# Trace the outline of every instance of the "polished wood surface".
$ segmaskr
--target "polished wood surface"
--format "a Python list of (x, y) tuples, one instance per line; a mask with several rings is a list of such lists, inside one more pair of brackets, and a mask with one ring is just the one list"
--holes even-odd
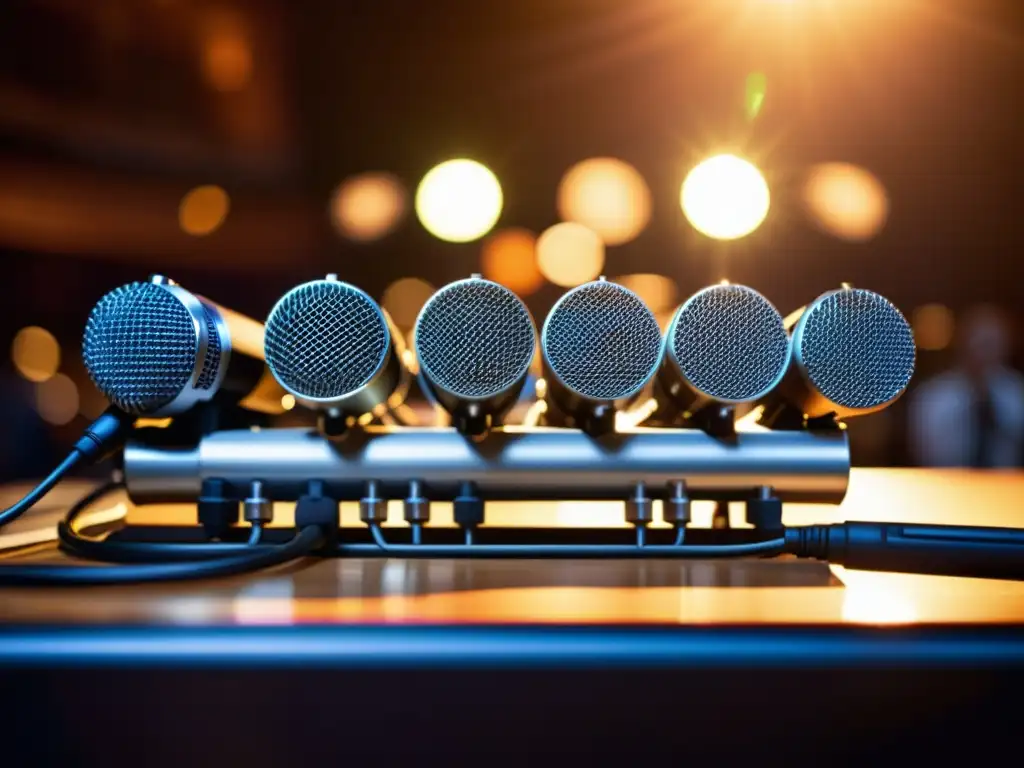
[[(1024, 583), (854, 571), (803, 561), (781, 559), (770, 561), (596, 561), (361, 559), (308, 560), (256, 575), (208, 582), (109, 588), (0, 590), (0, 621), (12, 623), (40, 622), (271, 625), (321, 623), (525, 623), (702, 625), (732, 623), (802, 625), (815, 624), (1024, 623)], [(788, 525), (851, 519), (1024, 527), (1024, 473), (864, 469), (854, 470), (847, 500), (840, 506), (790, 505), (785, 520)], [(488, 507), (490, 524), (625, 527), (620, 503), (504, 504)], [(188, 524), (195, 510), (184, 505), (134, 508), (121, 496), (100, 505), (122, 508), (131, 524)], [(49, 562), (62, 559), (52, 549), (6, 560), (10, 562)], [(696, 504), (694, 526), (710, 525), (711, 505)], [(438, 504), (434, 514), (434, 525), (451, 525), (451, 506)], [(358, 525), (355, 505), (342, 505), (343, 524)], [(291, 523), (292, 506), (279, 504), (276, 525)], [(734, 505), (730, 512), (735, 525), (742, 526), (742, 505)], [(393, 524), (400, 524), (400, 506), (390, 509)]]

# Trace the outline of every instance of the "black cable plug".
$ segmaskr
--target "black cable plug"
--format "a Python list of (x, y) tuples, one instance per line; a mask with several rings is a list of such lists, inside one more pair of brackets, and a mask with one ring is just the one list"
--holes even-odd
[(339, 528), (339, 516), (338, 501), (326, 495), (324, 482), (320, 480), (310, 480), (307, 487), (307, 493), (299, 497), (295, 509), (295, 525), (299, 530), (314, 526), (322, 532), (322, 543), (321, 550), (326, 551), (332, 549), (338, 540)]
[(1024, 580), (1024, 530), (1003, 528), (905, 524), (848, 521), (838, 524), (788, 528), (785, 532), (785, 552), (801, 557), (814, 558), (853, 569), (1014, 580)]

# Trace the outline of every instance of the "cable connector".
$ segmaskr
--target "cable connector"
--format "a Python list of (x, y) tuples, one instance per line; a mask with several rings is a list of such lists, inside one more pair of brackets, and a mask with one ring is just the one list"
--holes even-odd
[(82, 435), (74, 445), (74, 449), (87, 461), (99, 461), (107, 457), (121, 446), (128, 431), (134, 422), (135, 417), (115, 407), (110, 407), (101, 416), (88, 426)]
[(322, 549), (331, 549), (338, 539), (339, 527), (339, 512), (337, 500), (325, 495), (325, 483), (320, 480), (312, 480), (308, 483), (307, 492), (298, 499), (295, 509), (295, 527), (301, 530), (311, 526), (317, 526), (321, 531), (323, 539)]

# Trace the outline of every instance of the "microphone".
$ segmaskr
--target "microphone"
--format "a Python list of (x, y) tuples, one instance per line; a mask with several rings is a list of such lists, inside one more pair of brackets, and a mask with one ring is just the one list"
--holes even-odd
[(677, 309), (665, 333), (665, 355), (657, 375), (655, 387), (658, 422), (677, 420), (688, 421), (699, 415), (731, 431), (734, 406), (763, 398), (778, 385), (786, 371), (790, 356), (789, 338), (780, 313), (763, 295), (745, 285), (721, 284), (705, 288), (692, 296)]
[(547, 412), (544, 419), (547, 424), (573, 426), (595, 435), (614, 431), (616, 409), (627, 406), (637, 398), (654, 376), (662, 359), (663, 349), (660, 327), (654, 315), (638, 296), (623, 286), (602, 279), (578, 286), (561, 297), (547, 316), (541, 333), (541, 348), (545, 375)]
[(483, 434), (503, 418), (516, 403), (526, 381), (536, 346), (536, 331), (532, 317), (521, 299), (502, 285), (475, 275), (468, 279), (456, 281), (440, 289), (424, 305), (415, 324), (414, 343), (424, 390), (452, 416), (453, 425), (461, 432), (474, 435)]
[(789, 367), (775, 393), (766, 400), (761, 423), (767, 426), (784, 426), (799, 413), (803, 421), (818, 419), (843, 419), (871, 413), (887, 407), (900, 397), (907, 388), (915, 367), (916, 350), (912, 329), (904, 316), (887, 298), (868, 290), (845, 287), (820, 295), (798, 316), (791, 334), (792, 353)]
[(83, 361), (92, 381), (114, 406), (130, 415), (161, 417), (178, 415), (201, 403), (210, 402), (215, 395), (256, 411), (273, 414), (282, 412), (282, 391), (267, 372), (263, 352), (263, 326), (256, 321), (229, 310), (188, 291), (164, 276), (156, 275), (148, 282), (135, 282), (110, 291), (95, 305), (88, 318), (83, 339)]
[(265, 352), (268, 367), (280, 385), (304, 406), (326, 412), (325, 426), (340, 430), (346, 418), (374, 412), (379, 413), (402, 402), (408, 383), (400, 358), (404, 345), (398, 332), (386, 314), (368, 294), (331, 274), (324, 279), (303, 283), (283, 295), (271, 310), (266, 322)]

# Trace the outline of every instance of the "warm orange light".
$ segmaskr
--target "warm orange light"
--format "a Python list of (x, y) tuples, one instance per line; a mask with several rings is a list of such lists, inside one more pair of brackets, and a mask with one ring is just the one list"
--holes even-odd
[(58, 374), (42, 383), (36, 385), (36, 408), (40, 416), (49, 423), (60, 426), (68, 423), (76, 416), (79, 410), (79, 398), (77, 386), (66, 374)]
[(498, 231), (486, 240), (482, 248), (481, 263), (482, 274), (489, 279), (499, 283), (521, 295), (529, 295), (543, 286), (544, 278), (536, 264), (536, 236), (526, 229), (513, 227)]
[(230, 92), (242, 90), (250, 81), (252, 72), (253, 60), (251, 48), (244, 29), (243, 21), (234, 14), (227, 12), (216, 12), (209, 15), (205, 23), (205, 37), (202, 54), (202, 66), (204, 75), (210, 86), (219, 91)]
[(867, 170), (854, 165), (843, 163), (828, 163), (815, 166), (808, 175), (804, 188), (804, 201), (809, 215), (820, 228), (838, 238), (854, 241), (863, 241), (875, 236), (882, 228), (888, 216), (889, 204), (887, 194), (881, 182)]
[(281, 407), (286, 411), (292, 410), (296, 405), (296, 400), (294, 396), (290, 394), (284, 394), (281, 399)]
[(638, 273), (615, 278), (615, 282), (633, 291), (648, 307), (656, 315), (671, 310), (674, 306), (677, 294), (676, 283), (663, 275)]
[(331, 214), (333, 223), (340, 234), (355, 241), (366, 242), (380, 239), (395, 229), (407, 209), (406, 191), (400, 181), (391, 174), (372, 172), (353, 177), (340, 184), (332, 197)]
[(606, 245), (622, 244), (635, 238), (648, 223), (651, 213), (651, 194), (645, 180), (633, 166), (615, 158), (592, 158), (584, 161), (571, 168), (562, 179), (558, 191), (558, 210), (563, 220), (581, 223), (599, 235)]
[(429, 282), (415, 277), (405, 277), (394, 282), (387, 287), (383, 295), (381, 305), (399, 329), (406, 330), (413, 328), (419, 313), (423, 306), (436, 290)]
[(204, 236), (216, 231), (223, 223), (228, 215), (230, 203), (228, 195), (221, 187), (214, 185), (205, 185), (193, 189), (184, 196), (179, 206), (179, 225), (185, 233), (195, 236)]
[(56, 338), (48, 331), (36, 325), (21, 329), (15, 336), (11, 350), (12, 361), (19, 374), (29, 381), (39, 383), (47, 381), (56, 374), (60, 363), (60, 348)]
[(952, 310), (941, 304), (933, 303), (920, 306), (915, 309), (912, 316), (912, 326), (918, 348), (928, 351), (939, 351), (947, 348), (952, 341), (955, 329), (955, 319)]
[(563, 222), (549, 228), (538, 237), (537, 244), (537, 264), (540, 271), (550, 282), (563, 287), (573, 287), (597, 278), (600, 274), (604, 264), (605, 255), (604, 244), (598, 235), (584, 225), (573, 222)]

